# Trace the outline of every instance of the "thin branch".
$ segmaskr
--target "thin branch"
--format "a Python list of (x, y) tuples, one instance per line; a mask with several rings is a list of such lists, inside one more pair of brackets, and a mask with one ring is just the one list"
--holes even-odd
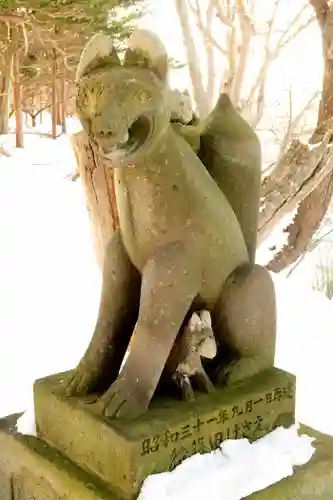
[(316, 17), (312, 15), (307, 21), (303, 23), (298, 27), (297, 31), (286, 36), (286, 34), (281, 37), (280, 41), (277, 46), (277, 50), (279, 54), (280, 53), (282, 49), (298, 36), (298, 35), (311, 25), (316, 19)]
[(273, 60), (273, 55), (269, 49), (270, 41), (272, 34), (280, 2), (279, 0), (275, 0), (274, 6), (271, 18), (268, 22), (268, 28), (265, 37), (264, 41), (265, 53), (264, 59), (261, 67), (258, 73), (257, 78), (249, 93), (247, 102), (251, 103), (257, 90), (257, 89), (261, 87), (261, 82), (266, 79), (267, 72), (270, 65)]
[(290, 87), (289, 96), (289, 117), (287, 131), (283, 140), (280, 147), (279, 160), (281, 158), (285, 151), (288, 145), (292, 138), (293, 133), (303, 118), (305, 114), (309, 109), (313, 103), (318, 97), (320, 93), (319, 89), (315, 91), (301, 110), (293, 119), (292, 114), (292, 91)]
[(205, 27), (203, 19), (200, 10), (199, 4), (199, 0), (195, 0), (196, 6), (190, 3), (189, 5), (191, 10), (195, 17), (196, 24), (203, 37), (205, 42), (213, 45), (223, 56), (227, 56), (227, 50), (223, 46), (218, 43), (212, 34), (209, 26), (208, 25)]
[(237, 65), (235, 71), (235, 75), (231, 91), (231, 96), (232, 100), (236, 105), (239, 101), (242, 87), (247, 66), (250, 49), (251, 39), (254, 34), (254, 31), (251, 19), (249, 17), (245, 10), (244, 0), (236, 0), (236, 7), (240, 21), (241, 41), (239, 48), (239, 56), (237, 61)]
[(250, 122), (253, 128), (256, 128), (263, 116), (265, 108), (265, 99), (266, 83), (266, 79), (262, 79), (258, 90), (257, 100), (256, 113), (254, 117), (250, 120)]
[(253, 100), (256, 93), (260, 87), (261, 81), (266, 78), (269, 69), (272, 63), (278, 56), (283, 48), (284, 48), (315, 20), (315, 16), (311, 17), (304, 23), (298, 26), (298, 27), (293, 33), (292, 30), (302, 17), (304, 11), (302, 10), (295, 15), (281, 35), (273, 50), (272, 51), (269, 47), (270, 40), (273, 33), (273, 28), (278, 7), (278, 0), (275, 3), (272, 19), (269, 24), (264, 43), (265, 47), (265, 56), (262, 64), (254, 84), (252, 86), (247, 99), (250, 104)]
[[(206, 50), (207, 58), (207, 94), (210, 100), (210, 104), (211, 106), (214, 98), (215, 69), (214, 47), (213, 44), (207, 44)], [(214, 6), (212, 1), (207, 9), (206, 22), (207, 30), (210, 34), (212, 31), (214, 16)]]
[(221, 23), (229, 27), (232, 27), (233, 25), (233, 21), (228, 15), (224, 13), (224, 11), (222, 3), (218, 0), (212, 0), (211, 2), (213, 6), (214, 6), (216, 10), (216, 14)]
[(183, 0), (175, 0), (175, 5), (180, 23), (184, 45), (186, 50), (188, 63), (189, 72), (192, 84), (195, 103), (200, 116), (207, 116), (209, 109), (207, 98), (202, 80), (202, 77), (198, 63), (198, 56), (189, 20), (188, 4)]
[(292, 130), (293, 132), (295, 126), (293, 118), (292, 94), (292, 86), (290, 85), (288, 94), (289, 100), (288, 98), (289, 109), (288, 124), (286, 133), (284, 138), (280, 147), (279, 158), (277, 159), (281, 159), (282, 155), (284, 154), (285, 150), (291, 139), (292, 134)]
[[(231, 29), (228, 34), (227, 43), (227, 51), (228, 55), (227, 58), (228, 62), (228, 66), (227, 75), (222, 77), (221, 88), (222, 92), (230, 93), (233, 87), (235, 80), (236, 71), (237, 49), (237, 30), (234, 22)], [(233, 21), (235, 18), (235, 12), (231, 10), (231, 0), (227, 0), (227, 13), (230, 18), (232, 16)]]

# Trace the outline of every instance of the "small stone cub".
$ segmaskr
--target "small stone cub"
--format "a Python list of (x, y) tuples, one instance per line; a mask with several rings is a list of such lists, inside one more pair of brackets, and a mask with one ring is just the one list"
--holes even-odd
[(207, 310), (201, 310), (198, 312), (194, 312), (189, 321), (185, 326), (183, 331), (177, 339), (166, 364), (165, 370), (167, 375), (173, 379), (181, 391), (182, 399), (190, 401), (195, 399), (194, 392), (190, 379), (191, 378), (195, 379), (200, 390), (207, 392), (213, 392), (214, 386), (202, 366), (201, 357), (211, 359), (215, 357), (217, 349), (214, 333), (212, 328), (210, 312)]

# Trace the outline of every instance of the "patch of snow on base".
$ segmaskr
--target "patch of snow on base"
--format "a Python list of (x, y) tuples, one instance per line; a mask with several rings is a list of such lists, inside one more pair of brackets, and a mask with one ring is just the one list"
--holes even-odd
[(17, 421), (17, 431), (22, 434), (36, 436), (36, 431), (35, 416), (33, 406), (31, 406), (28, 410), (24, 412), (24, 413)]
[(280, 427), (264, 437), (250, 444), (247, 439), (227, 440), (222, 443), (219, 449), (207, 454), (197, 454), (185, 460), (171, 472), (166, 472), (149, 476), (144, 482), (138, 500), (149, 500), (157, 498), (161, 500), (193, 500), (197, 499), (214, 500), (239, 500), (253, 493), (264, 489), (293, 474), (293, 468), (307, 463), (315, 453), (315, 449), (311, 443), (315, 440), (305, 434), (298, 436), (299, 425), (295, 424), (288, 429)]

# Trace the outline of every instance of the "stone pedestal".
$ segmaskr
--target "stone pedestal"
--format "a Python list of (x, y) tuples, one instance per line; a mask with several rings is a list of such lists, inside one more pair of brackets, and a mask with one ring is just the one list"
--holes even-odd
[(142, 417), (129, 421), (118, 421), (99, 418), (94, 411), (94, 406), (75, 398), (67, 399), (65, 395), (65, 382), (70, 374), (58, 374), (35, 382), (35, 409), (38, 438), (0, 434), (0, 488), (4, 493), (0, 498), (6, 500), (46, 500), (89, 499), (131, 500), (137, 497), (143, 481), (149, 474), (171, 470), (186, 457), (198, 452), (207, 452), (218, 447), (223, 439), (248, 437), (251, 441), (261, 437), (280, 425), (289, 426), (294, 422), (295, 392), (295, 377), (278, 369), (271, 369), (244, 383), (225, 389), (217, 389), (214, 394), (200, 394), (193, 403), (187, 403), (160, 399), (154, 402), (150, 410)]
[[(0, 432), (0, 500), (122, 500), (108, 489), (95, 477), (86, 473), (76, 466), (68, 459), (39, 439), (32, 437), (11, 435)], [(333, 500), (333, 438), (302, 426), (300, 431), (316, 438), (315, 444), (316, 454), (309, 463), (302, 467), (298, 467), (294, 475), (262, 491), (249, 496), (247, 500)]]
[(68, 374), (57, 375), (35, 382), (35, 411), (38, 436), (67, 456), (80, 467), (103, 480), (110, 489), (126, 499), (135, 498), (143, 481), (149, 474), (173, 469), (185, 458), (197, 452), (206, 452), (216, 448), (224, 439), (246, 437), (253, 440), (266, 434), (279, 425), (289, 426), (294, 422), (295, 390), (295, 377), (276, 369), (272, 369), (246, 382), (227, 389), (217, 389), (214, 394), (201, 394), (193, 403), (185, 403), (180, 401), (158, 400), (144, 416), (128, 422), (102, 419), (95, 415), (92, 406), (74, 398), (68, 400), (65, 396), (63, 380), (67, 380)]
[(119, 500), (116, 496), (111, 494), (102, 482), (83, 471), (61, 454), (41, 440), (31, 436), (14, 435), (0, 432), (0, 500), (7, 500)]
[(310, 436), (316, 438), (314, 445), (316, 452), (314, 457), (305, 465), (301, 467), (297, 467), (293, 476), (285, 479), (261, 492), (255, 493), (249, 496), (247, 500), (333, 500), (333, 437), (323, 434), (305, 426), (301, 426), (300, 433), (305, 433)]

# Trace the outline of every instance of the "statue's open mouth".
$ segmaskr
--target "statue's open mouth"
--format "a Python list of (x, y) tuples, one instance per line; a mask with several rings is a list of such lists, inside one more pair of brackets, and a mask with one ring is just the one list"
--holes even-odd
[(153, 121), (144, 115), (135, 120), (123, 135), (120, 141), (113, 142), (110, 138), (110, 146), (107, 144), (100, 148), (100, 153), (102, 157), (108, 160), (116, 162), (125, 157), (135, 154), (144, 146), (151, 134), (153, 127)]

